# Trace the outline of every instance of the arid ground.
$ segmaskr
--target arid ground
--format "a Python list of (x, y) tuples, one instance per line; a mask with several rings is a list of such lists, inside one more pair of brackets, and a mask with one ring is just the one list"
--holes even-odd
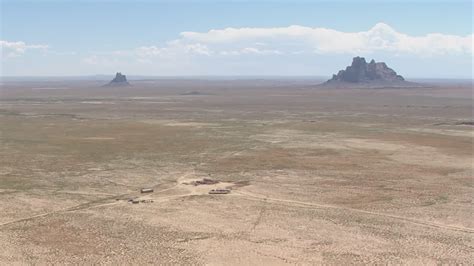
[[(334, 264), (473, 264), (474, 241), (473, 207), (473, 87), (469, 84), (442, 84), (428, 88), (406, 89), (316, 89), (314, 80), (161, 80), (130, 81), (135, 86), (122, 88), (103, 88), (99, 81), (69, 81), (5, 82), (0, 89), (0, 264), (204, 264), (225, 265)], [(208, 191), (214, 188), (231, 188), (231, 194), (209, 196)], [(192, 182), (205, 178), (216, 180), (217, 184), (195, 186)], [(154, 193), (140, 194), (140, 188), (154, 188)], [(138, 199), (138, 204), (129, 203), (128, 199)]]

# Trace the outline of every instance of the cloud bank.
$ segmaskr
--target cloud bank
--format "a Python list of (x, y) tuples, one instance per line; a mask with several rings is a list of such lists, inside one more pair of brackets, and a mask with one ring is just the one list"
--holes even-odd
[(409, 54), (417, 56), (425, 56), (473, 54), (473, 35), (461, 36), (436, 33), (432, 33), (421, 36), (412, 36), (397, 31), (385, 23), (378, 23), (367, 31), (355, 32), (345, 32), (324, 28), (314, 28), (296, 25), (276, 28), (237, 28), (215, 29), (205, 32), (182, 32), (179, 39), (169, 42), (162, 47), (152, 46), (139, 48), (136, 53), (140, 56), (164, 56), (171, 53), (175, 55), (179, 53), (205, 55), (240, 55), (251, 54), (256, 55), (315, 54), (369, 54), (379, 52), (391, 53), (395, 55), (404, 54)]
[(45, 50), (49, 47), (47, 45), (27, 44), (24, 42), (20, 41), (12, 42), (1, 40), (0, 41), (0, 51), (3, 58), (3, 56), (10, 57), (16, 57), (20, 56), (24, 54), (29, 50)]
[[(214, 29), (204, 32), (181, 32), (176, 38), (163, 43), (153, 43), (123, 50), (108, 51), (56, 52), (48, 48), (49, 45), (31, 44), (20, 41), (0, 41), (1, 55), (11, 60), (3, 65), (4, 73), (17, 73), (18, 69), (27, 69), (31, 73), (37, 72), (38, 67), (30, 63), (37, 62), (50, 65), (52, 73), (67, 71), (73, 74), (78, 72), (91, 74), (122, 71), (130, 73), (156, 75), (328, 75), (345, 66), (352, 56), (363, 56), (381, 61), (388, 61), (402, 72), (418, 76), (458, 76), (467, 77), (471, 76), (474, 50), (473, 45), (473, 33), (463, 36), (438, 33), (430, 33), (422, 35), (410, 35), (399, 31), (384, 23), (378, 23), (366, 31), (345, 32), (327, 28), (294, 25), (285, 27), (262, 28), (258, 27)], [(20, 67), (19, 57), (32, 57), (38, 55), (29, 51), (44, 51), (42, 60), (29, 60), (29, 65)]]

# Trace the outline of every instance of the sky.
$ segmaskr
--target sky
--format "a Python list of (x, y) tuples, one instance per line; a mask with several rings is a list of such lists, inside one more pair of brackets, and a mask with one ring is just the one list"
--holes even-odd
[(351, 63), (352, 57), (359, 56), (384, 62), (405, 77), (420, 78), (473, 78), (473, 44), (472, 17), (473, 9), (471, 1), (432, 1), (424, 0), (412, 1), (376, 0), (358, 1), (342, 0), (338, 1), (258, 0), (251, 1), (197, 0), (154, 1), (150, 0), (135, 1), (113, 0), (35, 0), (0, 0), (1, 24), (0, 39), (1, 59), (0, 76), (54, 76), (111, 75), (118, 71), (130, 75), (180, 76), (330, 76)]

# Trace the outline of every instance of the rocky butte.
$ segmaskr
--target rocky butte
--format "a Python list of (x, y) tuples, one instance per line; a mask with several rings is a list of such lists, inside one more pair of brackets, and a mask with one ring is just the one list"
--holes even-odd
[(130, 84), (127, 80), (125, 75), (123, 75), (119, 72), (117, 72), (115, 78), (106, 85), (104, 86), (130, 86)]
[(330, 79), (321, 85), (322, 87), (347, 88), (389, 88), (412, 87), (420, 87), (420, 84), (406, 81), (402, 76), (397, 74), (394, 70), (390, 68), (383, 62), (376, 62), (372, 59), (368, 64), (364, 57), (354, 57), (351, 65), (347, 66), (345, 70), (341, 70)]

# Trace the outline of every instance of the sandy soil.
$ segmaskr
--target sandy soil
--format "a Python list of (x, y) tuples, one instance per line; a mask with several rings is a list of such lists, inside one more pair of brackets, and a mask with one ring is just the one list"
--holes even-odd
[[(211, 265), (362, 264), (473, 264), (473, 127), (458, 122), (473, 121), (473, 88), (445, 85), (431, 88), (368, 90), (344, 90), (314, 89), (311, 81), (267, 80), (252, 81), (159, 80), (154, 82), (135, 82), (131, 88), (102, 88), (98, 82), (29, 82), (4, 84), (0, 89), (0, 244), (0, 264), (207, 264)], [(205, 178), (217, 180), (218, 184), (194, 186), (193, 182)], [(218, 188), (232, 189), (230, 194), (210, 196), (209, 191)], [(153, 187), (154, 193), (140, 194), (140, 188)], [(133, 205), (129, 199), (139, 200)]]

